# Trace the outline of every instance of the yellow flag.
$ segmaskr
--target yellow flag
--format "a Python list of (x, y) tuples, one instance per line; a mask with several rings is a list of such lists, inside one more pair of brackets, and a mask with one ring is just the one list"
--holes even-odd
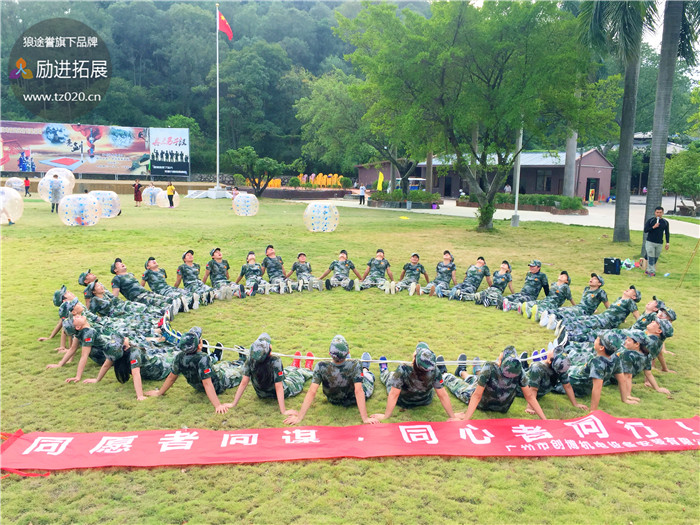
[(382, 172), (379, 172), (379, 175), (377, 183), (377, 189), (378, 191), (382, 191), (382, 187), (384, 179), (384, 176)]

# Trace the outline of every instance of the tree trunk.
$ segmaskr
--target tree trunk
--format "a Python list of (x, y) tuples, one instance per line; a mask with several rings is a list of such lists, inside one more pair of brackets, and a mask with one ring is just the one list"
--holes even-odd
[[(645, 213), (645, 221), (654, 215), (654, 211), (657, 206), (661, 206), (662, 200), (663, 180), (667, 146), (673, 84), (684, 8), (684, 2), (674, 1), (667, 1), (665, 6), (664, 19), (653, 123), (652, 138)], [(642, 255), (645, 256), (644, 242), (646, 234), (642, 244)]]
[(433, 185), (433, 169), (432, 165), (433, 159), (433, 152), (431, 151), (427, 153), (426, 164), (426, 175), (425, 188), (428, 193), (432, 193)]
[[(397, 171), (393, 163), (390, 166), (390, 178), (388, 188), (389, 193), (393, 192), (396, 186), (395, 185), (396, 173)], [(394, 145), (392, 148), (392, 155), (395, 160), (397, 157), (397, 149)]]
[(563, 186), (563, 196), (573, 197), (575, 193), (576, 167), (577, 141), (578, 135), (576, 131), (571, 130), (571, 132), (566, 141), (566, 153)]
[(638, 80), (641, 60), (640, 55), (637, 58), (629, 61), (625, 66), (624, 89), (621, 120), (620, 139), (616, 193), (616, 203), (613, 242), (629, 242), (630, 238), (629, 229), (629, 214), (631, 171), (635, 125), (635, 118)]

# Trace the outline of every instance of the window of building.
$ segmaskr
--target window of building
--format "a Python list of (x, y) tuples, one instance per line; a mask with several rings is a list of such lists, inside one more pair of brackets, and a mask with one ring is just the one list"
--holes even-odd
[(540, 193), (551, 192), (551, 187), (552, 171), (548, 169), (538, 169), (536, 177), (536, 185), (535, 192)]

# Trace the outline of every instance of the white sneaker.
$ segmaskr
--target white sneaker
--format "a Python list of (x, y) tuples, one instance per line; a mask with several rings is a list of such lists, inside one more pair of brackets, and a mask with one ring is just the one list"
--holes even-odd
[(200, 298), (199, 294), (195, 293), (193, 293), (192, 298), (193, 296), (193, 300), (192, 309), (194, 310), (198, 309), (200, 305)]
[(361, 290), (361, 286), (360, 281), (358, 278), (356, 281), (355, 279), (355, 291), (359, 291)]
[(557, 320), (556, 316), (552, 315), (550, 317), (549, 315), (549, 320), (547, 325), (547, 329), (552, 330), (556, 328), (558, 320)]
[(391, 294), (395, 294), (396, 292), (396, 282), (392, 281), (390, 283), (390, 292)]
[(549, 319), (549, 314), (546, 310), (541, 313), (540, 321), (539, 322), (540, 326), (545, 327), (548, 325)]
[(187, 303), (188, 303), (188, 298), (183, 296), (183, 297), (180, 298), (182, 306), (182, 310), (186, 313), (189, 312), (189, 307)]
[(265, 286), (265, 294), (267, 295), (271, 294), (270, 293), (271, 286), (270, 283), (265, 283), (264, 288)]
[(417, 284), (415, 283), (410, 283), (409, 290), (409, 295), (412, 296), (413, 296), (416, 290)]
[[(297, 288), (300, 293), (303, 289), (303, 281), (299, 280), (298, 283)], [(290, 283), (291, 285), (291, 282)]]
[(288, 292), (291, 293), (293, 292), (293, 285), (291, 281), (292, 280), (288, 280), (287, 279), (286, 284), (288, 288)]
[(390, 294), (390, 283), (389, 281), (385, 281), (385, 282), (383, 285), (385, 294)]

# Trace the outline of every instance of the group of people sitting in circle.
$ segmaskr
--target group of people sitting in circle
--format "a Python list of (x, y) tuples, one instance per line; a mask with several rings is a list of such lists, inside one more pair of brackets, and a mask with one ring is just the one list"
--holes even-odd
[[(111, 264), (111, 292), (89, 269), (79, 275), (78, 284), (84, 288), (85, 305), (63, 285), (52, 298), (61, 318), (46, 341), (61, 332), (61, 361), (46, 368), (58, 368), (70, 363), (81, 346), (76, 374), (65, 382), (80, 382), (89, 358), (101, 367), (96, 377), (82, 381), (97, 384), (113, 366), (117, 380), (125, 384), (131, 376), (138, 401), (165, 394), (181, 374), (196, 391), (205, 393), (218, 414), (236, 407), (250, 382), (259, 398), (275, 398), (287, 425), (302, 422), (320, 387), (330, 403), (343, 406), (357, 406), (363, 423), (376, 423), (391, 416), (397, 404), (402, 409), (428, 405), (436, 394), (450, 420), (470, 419), (476, 409), (506, 413), (517, 395), (526, 398), (528, 413), (547, 419), (537, 399), (550, 392), (565, 394), (574, 407), (589, 410), (578, 398), (590, 396), (590, 410), (597, 410), (603, 385), (617, 384), (622, 403), (637, 404), (641, 399), (632, 395), (632, 377), (643, 372), (646, 386), (670, 397), (670, 391), (659, 386), (652, 373), (652, 364), (657, 358), (662, 371), (668, 371), (665, 359), (665, 340), (672, 336), (676, 313), (655, 295), (640, 313), (641, 292), (631, 285), (611, 304), (604, 289), (604, 277), (593, 272), (578, 304), (573, 300), (570, 275), (563, 270), (551, 286), (539, 260), (532, 260), (521, 291), (513, 291), (510, 264), (505, 260), (493, 275), (481, 256), (467, 270), (463, 281), (457, 284), (455, 260), (447, 249), (436, 267), (436, 277), (431, 281), (417, 253), (412, 253), (396, 282), (381, 248), (361, 276), (344, 249), (317, 280), (302, 251), (288, 273), (271, 244), (261, 265), (255, 261), (255, 253), (250, 251), (235, 283), (229, 279), (229, 265), (219, 248), (212, 248), (203, 279), (199, 280), (200, 266), (193, 262), (194, 250), (185, 251), (173, 286), (166, 284), (167, 275), (153, 256), (146, 260), (140, 282), (119, 257)], [(411, 363), (401, 363), (393, 372), (385, 355), (374, 361), (366, 351), (359, 360), (351, 359), (348, 341), (340, 334), (331, 339), (328, 358), (295, 352), (290, 366), (284, 367), (267, 332), (260, 335), (248, 348), (234, 347), (240, 357), (234, 361), (223, 360), (223, 344), (208, 344), (198, 326), (183, 334), (173, 329), (169, 321), (178, 313), (220, 300), (264, 294), (339, 287), (350, 291), (376, 287), (393, 294), (401, 290), (479, 304), (521, 314), (554, 331), (554, 338), (545, 349), (518, 354), (513, 346), (507, 346), (493, 363), (459, 354), (454, 373), (450, 373), (443, 355), (436, 356), (425, 341), (417, 344)], [(374, 392), (375, 377), (369, 366), (379, 363), (380, 379), (388, 391), (386, 412), (368, 416), (365, 402)], [(285, 399), (300, 394), (309, 378), (312, 383), (299, 411), (286, 408)], [(468, 407), (463, 413), (454, 413), (446, 388)], [(142, 380), (165, 381), (159, 389), (143, 392)], [(237, 389), (232, 402), (223, 404), (218, 397), (233, 387)], [(636, 321), (628, 330), (618, 328), (631, 313)], [(478, 291), (485, 278), (488, 288)], [(606, 310), (595, 314), (601, 302)], [(541, 290), (547, 296), (538, 300)], [(511, 293), (504, 296), (506, 285)]]

